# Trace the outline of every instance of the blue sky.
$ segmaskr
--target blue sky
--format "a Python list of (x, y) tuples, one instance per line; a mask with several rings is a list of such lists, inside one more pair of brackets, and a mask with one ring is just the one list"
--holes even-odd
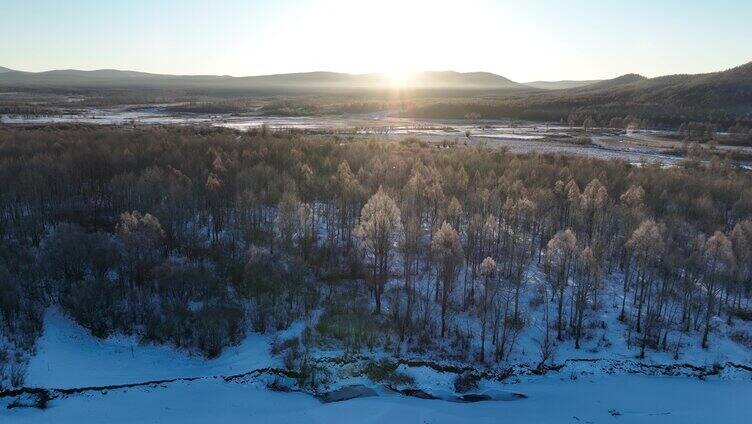
[(729, 68), (752, 60), (752, 0), (679, 1), (671, 0), (593, 1), (583, 0), (534, 2), (475, 0), (434, 1), (386, 0), (377, 1), (339, 0), (244, 1), (152, 0), (110, 1), (80, 0), (3, 0), (0, 9), (0, 66), (31, 71), (74, 68), (79, 69), (118, 68), (160, 73), (250, 75), (321, 70), (358, 73), (426, 70), (491, 71), (519, 81), (608, 78), (631, 72), (652, 76), (674, 73), (697, 73)]

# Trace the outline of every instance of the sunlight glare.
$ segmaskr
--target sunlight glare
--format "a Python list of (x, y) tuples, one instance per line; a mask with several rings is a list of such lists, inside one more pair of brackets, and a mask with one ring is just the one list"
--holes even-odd
[(403, 69), (392, 69), (394, 70), (387, 71), (385, 75), (388, 85), (394, 88), (399, 88), (406, 87), (410, 82), (412, 74), (411, 70)]

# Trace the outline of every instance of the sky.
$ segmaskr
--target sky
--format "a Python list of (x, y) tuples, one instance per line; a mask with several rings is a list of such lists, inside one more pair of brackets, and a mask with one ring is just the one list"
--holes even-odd
[(519, 81), (610, 78), (633, 72), (650, 77), (678, 73), (699, 73), (726, 69), (752, 61), (752, 0), (607, 0), (542, 0), (536, 1), (444, 0), (281, 0), (273, 1), (251, 0), (4, 0), (0, 1), (0, 66), (27, 71), (59, 69), (117, 69), (176, 74), (211, 74), (240, 76), (315, 71), (359, 73), (384, 72), (397, 75), (422, 70), (488, 71)]

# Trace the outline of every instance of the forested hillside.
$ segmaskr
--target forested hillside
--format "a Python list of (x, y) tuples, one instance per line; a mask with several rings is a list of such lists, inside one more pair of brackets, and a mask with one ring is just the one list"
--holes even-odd
[[(688, 161), (674, 168), (571, 157), (509, 154), (503, 150), (425, 145), (410, 139), (400, 142), (354, 141), (256, 129), (245, 133), (222, 129), (178, 128), (53, 127), (0, 127), (0, 338), (3, 386), (22, 386), (26, 362), (43, 327), (44, 309), (53, 304), (98, 338), (121, 333), (212, 357), (242, 340), (248, 331), (272, 332), (305, 317), (311, 323), (298, 338), (273, 346), (289, 367), (305, 371), (311, 349), (328, 346), (352, 353), (374, 348), (396, 355), (435, 355), (467, 363), (502, 365), (517, 356), (544, 369), (559, 345), (579, 349), (596, 332), (605, 325), (600, 312), (616, 308), (627, 347), (638, 357), (661, 351), (678, 358), (685, 349), (712, 347), (722, 326), (744, 350), (752, 346), (749, 326), (729, 327), (725, 325), (752, 319), (749, 300), (752, 288), (752, 178), (717, 157), (707, 163)], [(520, 333), (531, 330), (531, 315), (544, 317), (537, 350), (517, 349)]]
[(723, 130), (736, 125), (745, 126), (747, 132), (752, 125), (752, 62), (729, 70), (704, 74), (671, 75), (651, 78), (630, 74), (584, 86), (563, 90), (490, 96), (484, 99), (474, 99), (436, 100), (415, 105), (404, 114), (411, 116), (461, 118), (471, 114), (485, 118), (517, 117), (526, 119), (571, 122), (580, 125), (587, 118), (593, 119), (597, 124), (605, 126), (610, 124), (614, 118), (635, 122), (646, 127), (677, 127), (683, 123), (694, 121), (712, 123)]

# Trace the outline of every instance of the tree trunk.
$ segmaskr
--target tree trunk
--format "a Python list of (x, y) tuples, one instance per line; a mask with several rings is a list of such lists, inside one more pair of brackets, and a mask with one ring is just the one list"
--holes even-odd
[(557, 330), (557, 340), (563, 340), (562, 335), (562, 322), (563, 306), (564, 286), (560, 285), (559, 293), (558, 306)]

